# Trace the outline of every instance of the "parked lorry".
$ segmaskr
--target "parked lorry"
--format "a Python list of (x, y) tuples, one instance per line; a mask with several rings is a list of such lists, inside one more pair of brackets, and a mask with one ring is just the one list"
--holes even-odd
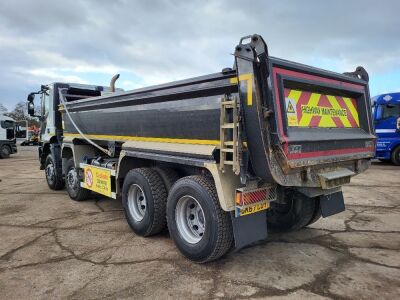
[[(45, 170), (47, 182), (51, 189), (61, 189), (65, 185), (70, 198), (77, 201), (85, 200), (93, 191), (111, 198), (120, 198), (128, 224), (136, 234), (147, 237), (156, 234), (167, 228), (178, 249), (190, 260), (201, 263), (217, 259), (234, 247), (240, 248), (267, 237), (267, 228), (283, 231), (297, 230), (325, 217), (341, 212), (345, 209), (341, 186), (350, 181), (351, 177), (366, 170), (375, 152), (375, 147), (367, 73), (361, 66), (351, 73), (339, 74), (268, 56), (267, 46), (261, 36), (253, 35), (241, 39), (234, 52), (234, 66), (213, 74), (124, 92), (115, 90), (115, 77), (109, 87), (55, 83), (41, 87), (42, 121), (39, 154), (41, 168)], [(29, 112), (33, 114), (34, 92), (28, 96)]]
[(387, 94), (383, 94), (376, 96), (372, 99), (374, 108), (375, 131), (378, 138), (376, 148), (376, 158), (377, 158), (383, 161), (390, 161), (394, 164), (400, 166), (400, 93), (389, 93)]
[(7, 158), (12, 154), (16, 153), (17, 151), (16, 141), (15, 134), (15, 121), (11, 118), (0, 114), (0, 158)]

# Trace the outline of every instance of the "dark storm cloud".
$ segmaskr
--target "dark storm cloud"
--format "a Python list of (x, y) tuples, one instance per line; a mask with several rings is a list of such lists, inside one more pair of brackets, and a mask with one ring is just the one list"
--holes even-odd
[(138, 85), (165, 81), (217, 71), (224, 67), (232, 65), (233, 58), (229, 55), (241, 36), (256, 33), (262, 34), (266, 40), (272, 55), (340, 71), (352, 70), (356, 65), (365, 65), (370, 73), (390, 71), (400, 67), (400, 24), (398, 16), (400, 1), (230, 1), (226, 0), (216, 1), (101, 1), (1, 0), (0, 5), (0, 102), (8, 104), (23, 99), (26, 93), (40, 84), (56, 80), (79, 81), (106, 84), (106, 82), (96, 82), (96, 74), (102, 74), (106, 77), (116, 72), (122, 72), (139, 81)]

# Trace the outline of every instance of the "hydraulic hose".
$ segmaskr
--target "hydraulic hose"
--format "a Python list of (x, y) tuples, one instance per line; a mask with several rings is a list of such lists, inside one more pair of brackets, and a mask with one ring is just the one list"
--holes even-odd
[(65, 87), (64, 89), (60, 89), (59, 94), (60, 97), (59, 97), (65, 111), (69, 119), (75, 128), (82, 137), (89, 143), (104, 153), (111, 157), (112, 157), (112, 153), (108, 150), (102, 147), (94, 142), (85, 135), (79, 128), (74, 121), (70, 114), (66, 104), (65, 97), (65, 93), (67, 90)]

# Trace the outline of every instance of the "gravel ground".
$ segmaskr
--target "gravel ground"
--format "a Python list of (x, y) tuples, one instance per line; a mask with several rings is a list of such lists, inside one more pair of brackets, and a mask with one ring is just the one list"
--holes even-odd
[(271, 234), (268, 240), (259, 244), (228, 255), (217, 262), (204, 265), (193, 264), (181, 256), (166, 233), (150, 238), (140, 238), (131, 232), (124, 218), (120, 201), (98, 197), (79, 203), (70, 200), (65, 191), (54, 192), (47, 188), (43, 171), (39, 170), (36, 147), (19, 147), (20, 152), (9, 159), (0, 160), (0, 299), (65, 298), (79, 299), (86, 298), (179, 298), (192, 299), (206, 298), (333, 299), (400, 299), (400, 168), (377, 162), (365, 173), (355, 178), (344, 189), (347, 211), (330, 218), (323, 219), (303, 230), (287, 234)]

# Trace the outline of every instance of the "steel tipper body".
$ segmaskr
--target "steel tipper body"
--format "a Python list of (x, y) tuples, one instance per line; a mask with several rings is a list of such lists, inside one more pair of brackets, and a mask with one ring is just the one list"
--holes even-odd
[(374, 110), (375, 132), (378, 137), (376, 151), (376, 158), (389, 161), (396, 165), (400, 165), (400, 93), (387, 93), (389, 94), (384, 94), (373, 97)]
[(0, 158), (8, 158), (10, 154), (18, 153), (17, 152), (16, 140), (15, 133), (15, 120), (6, 116), (2, 115), (0, 115)]
[(349, 182), (351, 177), (365, 170), (375, 150), (368, 86), (368, 75), (362, 67), (351, 73), (337, 74), (268, 56), (266, 44), (259, 35), (254, 35), (242, 39), (236, 48), (234, 68), (209, 75), (136, 90), (93, 97), (72, 98), (68, 89), (60, 89), (61, 110), (63, 123), (62, 150), (63, 171), (69, 196), (75, 200), (84, 200), (92, 191), (114, 198), (121, 198), (128, 223), (137, 234), (148, 236), (160, 232), (166, 225), (166, 218), (171, 236), (182, 253), (193, 261), (204, 262), (216, 259), (228, 251), (233, 243), (239, 248), (267, 237), (267, 226), (279, 230), (296, 230), (315, 222), (320, 216), (326, 217), (345, 210), (341, 186)]

